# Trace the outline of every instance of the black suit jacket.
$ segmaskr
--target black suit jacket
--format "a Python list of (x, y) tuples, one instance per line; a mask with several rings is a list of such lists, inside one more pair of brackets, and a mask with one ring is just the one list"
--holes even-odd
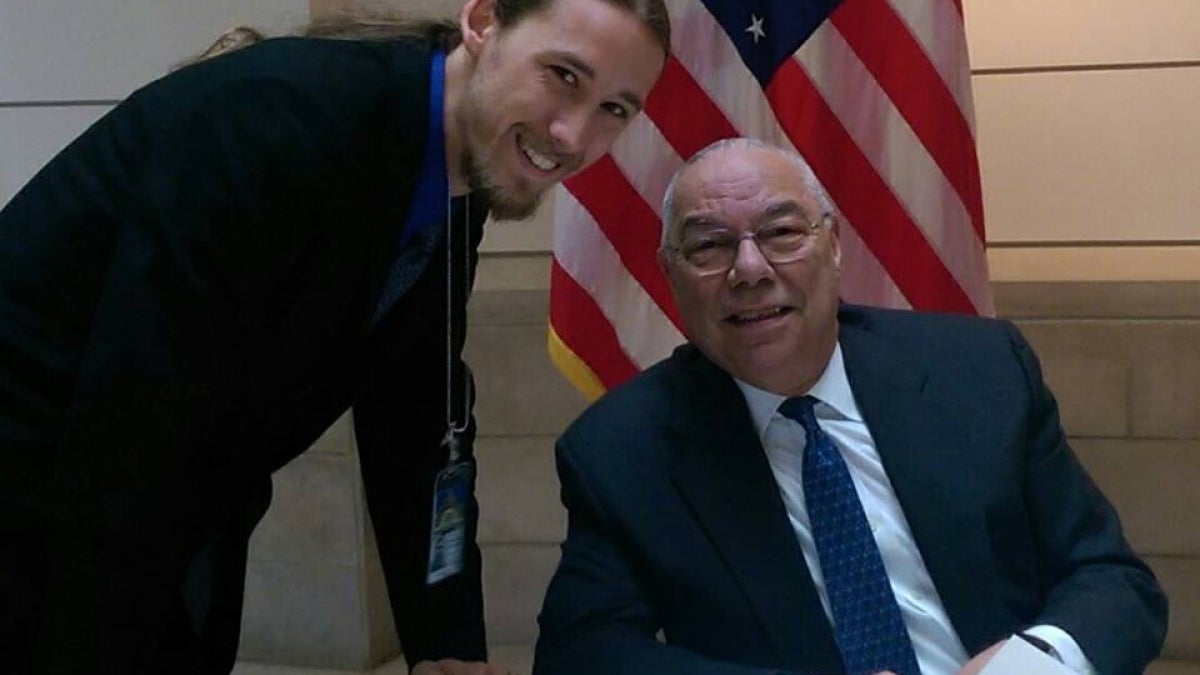
[[(535, 668), (537, 675), (639, 673), (745, 674), (769, 672), (836, 673), (843, 670), (835, 642), (743, 397), (733, 380), (689, 345), (596, 403), (561, 438), (556, 454), (570, 524), (561, 562), (544, 602)], [(1166, 602), (1153, 576), (1125, 544), (1116, 514), (1068, 449), (1052, 396), (1043, 384), (1037, 360), (1014, 327), (1001, 321), (846, 307), (840, 313), (840, 340), (849, 381), (938, 593), (963, 644), (971, 655), (1030, 624), (1049, 623), (1067, 630), (1104, 675), (1137, 673), (1159, 652), (1166, 628)], [(661, 629), (666, 645), (654, 640)]]
[[(444, 464), (446, 324), (444, 229), (439, 223), (401, 248), (398, 239), (424, 151), (428, 112), (429, 46), (282, 38), (181, 70), (133, 94), (56, 157), (0, 213), (0, 530), (6, 554), (0, 557), (0, 631), (19, 672), (146, 672), (163, 667), (227, 671), (232, 665), (239, 627), (246, 539), (269, 501), (269, 474), (309, 446), (352, 403), (364, 481), (401, 641), (408, 658), (484, 658), (478, 549), (470, 545), (467, 572), (431, 589), (424, 584), (434, 474)], [(467, 376), (460, 361), (466, 302), (486, 205), (476, 204), (469, 232), (470, 262), (454, 306), (456, 379)], [(409, 268), (407, 293), (377, 323), (371, 320), (391, 265)], [(474, 543), (474, 508), (468, 538)]]

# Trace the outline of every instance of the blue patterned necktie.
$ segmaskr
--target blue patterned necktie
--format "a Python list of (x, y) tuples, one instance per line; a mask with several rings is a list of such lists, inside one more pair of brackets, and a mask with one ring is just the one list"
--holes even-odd
[(847, 674), (860, 675), (890, 670), (900, 675), (920, 675), (912, 644), (903, 622), (900, 610), (888, 580), (881, 556), (845, 461), (833, 443), (817, 424), (813, 410), (816, 399), (807, 397), (787, 399), (778, 411), (801, 424), (807, 434), (802, 469), (802, 479), (805, 501), (833, 618), (835, 636)]

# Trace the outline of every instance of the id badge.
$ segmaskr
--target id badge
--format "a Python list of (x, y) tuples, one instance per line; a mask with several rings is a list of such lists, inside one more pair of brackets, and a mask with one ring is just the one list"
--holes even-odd
[(467, 515), (471, 496), (470, 486), (473, 473), (472, 465), (468, 462), (452, 462), (438, 473), (434, 487), (429, 560), (426, 583), (431, 586), (461, 572), (464, 568), (465, 560)]

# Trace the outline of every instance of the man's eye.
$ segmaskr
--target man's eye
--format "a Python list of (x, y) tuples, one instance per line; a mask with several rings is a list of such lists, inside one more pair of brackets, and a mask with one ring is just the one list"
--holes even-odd
[(803, 230), (797, 226), (785, 225), (774, 225), (759, 230), (759, 237), (768, 237), (791, 236), (799, 234), (803, 234)]
[(624, 119), (630, 115), (627, 109), (619, 104), (615, 103), (604, 103), (602, 108), (615, 117)]
[(692, 240), (686, 243), (683, 248), (688, 255), (704, 253), (730, 247), (729, 240), (721, 238), (706, 238)]
[(807, 229), (796, 225), (775, 225), (758, 230), (756, 238), (762, 241), (772, 240), (777, 241), (792, 241), (804, 239), (809, 233)]
[(552, 65), (550, 68), (556, 75), (561, 80), (568, 85), (573, 87), (578, 84), (578, 78), (576, 74), (567, 68)]

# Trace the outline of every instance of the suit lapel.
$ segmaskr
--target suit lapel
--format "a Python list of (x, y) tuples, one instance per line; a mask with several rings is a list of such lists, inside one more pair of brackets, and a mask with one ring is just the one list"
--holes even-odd
[(953, 392), (936, 391), (921, 365), (877, 335), (843, 323), (840, 337), (850, 384), (926, 566), (949, 617), (968, 653), (975, 654), (996, 639), (991, 628), (1000, 614), (990, 579), (995, 579), (982, 508), (971, 485), (982, 477), (971, 475), (961, 454), (977, 447), (969, 438), (969, 423), (951, 399)]
[[(393, 121), (379, 140), (379, 147), (405, 149), (392, 155), (384, 164), (385, 177), (381, 181), (382, 185), (395, 186), (395, 190), (384, 190), (378, 208), (381, 215), (371, 226), (368, 281), (372, 303), (365, 318), (368, 325), (373, 325), (382, 314), (376, 311), (379, 298), (384, 290), (398, 255), (397, 238), (407, 219), (420, 173), (428, 128), (431, 55), (428, 50), (407, 45), (397, 45), (393, 51), (393, 74), (396, 81), (386, 105), (388, 118)], [(430, 228), (438, 234), (423, 245), (430, 249), (437, 244), (442, 228)], [(422, 250), (419, 254), (422, 266), (427, 253)]]
[(731, 379), (696, 353), (686, 366), (690, 380), (681, 389), (688, 402), (680, 406), (683, 413), (673, 426), (682, 437), (672, 465), (672, 479), (750, 602), (784, 662), (826, 672), (837, 672), (841, 667), (834, 639), (752, 422), (743, 397)]

